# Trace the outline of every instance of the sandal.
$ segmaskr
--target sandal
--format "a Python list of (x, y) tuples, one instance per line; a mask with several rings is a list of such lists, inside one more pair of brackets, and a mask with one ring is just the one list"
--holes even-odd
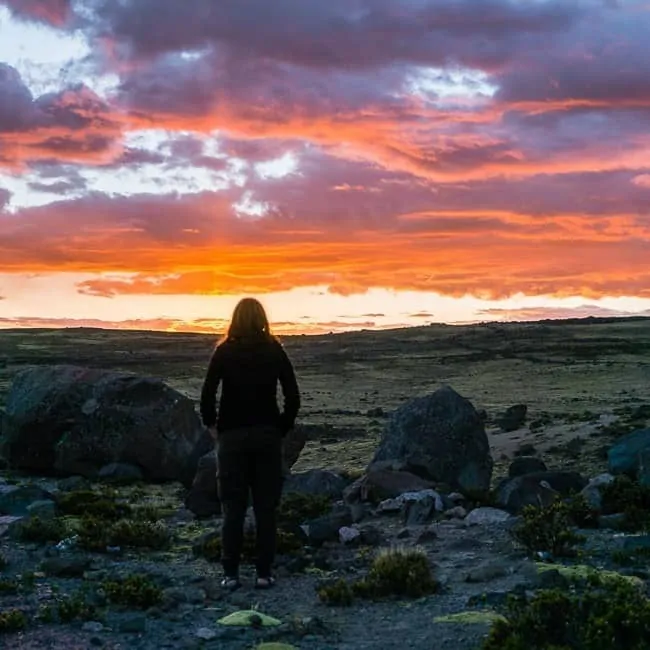
[(276, 579), (272, 576), (259, 577), (259, 575), (256, 580), (255, 587), (257, 589), (268, 589), (276, 585)]
[(221, 581), (221, 587), (229, 591), (233, 591), (242, 586), (237, 576), (225, 576)]

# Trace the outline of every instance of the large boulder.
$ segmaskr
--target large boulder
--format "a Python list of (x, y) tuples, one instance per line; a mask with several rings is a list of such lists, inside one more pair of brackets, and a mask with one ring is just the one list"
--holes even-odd
[(646, 453), (650, 451), (650, 428), (645, 428), (623, 436), (612, 446), (608, 452), (608, 471), (613, 475), (625, 474), (635, 478), (640, 468), (642, 456)]
[(6, 409), (0, 442), (0, 451), (12, 468), (42, 473), (95, 477), (102, 467), (111, 463), (124, 463), (140, 468), (145, 479), (157, 481), (172, 480), (187, 481), (188, 458), (201, 434), (202, 428), (192, 401), (159, 379), (119, 372), (65, 365), (30, 367), (16, 374), (6, 400)]
[(540, 471), (502, 480), (495, 490), (495, 505), (514, 514), (521, 512), (525, 507), (530, 505), (540, 507), (550, 505), (557, 497), (566, 497), (579, 493), (587, 486), (588, 482), (583, 476), (576, 472), (566, 471)]
[(527, 404), (516, 404), (506, 409), (497, 419), (497, 424), (503, 432), (512, 432), (522, 427), (526, 421), (527, 411)]
[(284, 488), (284, 493), (295, 493), (327, 497), (333, 499), (339, 499), (349, 482), (341, 475), (329, 470), (321, 469), (312, 469), (307, 471), (291, 474), (285, 479)]
[[(218, 495), (217, 478), (217, 458), (214, 448), (214, 442), (209, 433), (205, 432), (196, 443), (187, 466), (193, 477), (184, 502), (185, 507), (195, 515), (200, 518), (216, 515), (221, 512), (221, 506)], [(285, 475), (289, 477), (291, 468), (297, 460), (306, 442), (306, 436), (303, 430), (297, 427), (289, 432), (283, 441), (283, 463)]]
[(492, 474), (493, 462), (483, 420), (469, 400), (460, 395), (450, 387), (443, 387), (432, 394), (414, 399), (400, 406), (389, 419), (380, 444), (371, 464), (381, 461), (395, 460), (401, 462), (411, 472), (425, 479), (444, 484), (467, 493), (476, 494), (486, 493), (489, 489)]

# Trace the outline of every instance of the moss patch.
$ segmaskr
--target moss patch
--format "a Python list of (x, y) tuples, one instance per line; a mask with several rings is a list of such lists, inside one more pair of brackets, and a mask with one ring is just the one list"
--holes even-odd
[(553, 570), (557, 571), (564, 577), (573, 582), (584, 581), (592, 582), (599, 581), (607, 585), (623, 583), (642, 589), (644, 585), (643, 581), (639, 578), (634, 576), (627, 576), (612, 570), (599, 569), (586, 565), (578, 565), (568, 566), (557, 564), (536, 563), (536, 567), (538, 572), (542, 573)]
[(273, 627), (281, 625), (283, 621), (267, 615), (255, 610), (241, 610), (230, 614), (218, 620), (218, 624), (227, 626), (260, 627)]
[(466, 611), (433, 618), (433, 623), (466, 624), (492, 624), (498, 621), (506, 622), (507, 620), (503, 615), (491, 610), (484, 610), (480, 611)]

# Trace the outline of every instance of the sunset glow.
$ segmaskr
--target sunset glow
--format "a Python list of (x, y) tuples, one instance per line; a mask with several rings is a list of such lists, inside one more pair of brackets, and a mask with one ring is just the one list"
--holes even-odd
[(536, 0), (329, 0), (218, 0), (83, 0), (0, 0), (0, 327), (93, 326), (219, 332), (241, 295), (256, 295), (266, 304), (279, 333), (311, 333), (422, 324), (650, 313), (650, 6), (646, 0)]

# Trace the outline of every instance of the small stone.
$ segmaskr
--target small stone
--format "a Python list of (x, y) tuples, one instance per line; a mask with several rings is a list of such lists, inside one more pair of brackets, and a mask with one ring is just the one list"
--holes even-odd
[(466, 526), (482, 525), (486, 526), (491, 525), (498, 525), (506, 522), (513, 516), (509, 513), (500, 509), (489, 507), (481, 507), (473, 510), (467, 515), (464, 521)]
[(57, 483), (57, 489), (64, 492), (81, 490), (87, 487), (87, 481), (84, 477), (80, 476), (72, 476), (59, 480)]
[(406, 539), (410, 537), (411, 537), (411, 531), (408, 527), (404, 527), (406, 528), (403, 528), (397, 533), (396, 538), (401, 539)]
[(349, 505), (350, 512), (353, 523), (359, 523), (365, 518), (366, 514), (366, 508), (365, 504), (361, 502), (357, 502)]
[(381, 545), (382, 541), (382, 535), (381, 530), (377, 527), (371, 524), (366, 524), (360, 528), (361, 538), (361, 543), (370, 546), (377, 546)]
[(509, 566), (502, 562), (494, 561), (496, 562), (487, 562), (471, 570), (466, 576), (465, 581), (469, 583), (477, 583), (488, 582), (508, 575), (509, 571)]
[(197, 638), (208, 641), (213, 639), (217, 637), (218, 633), (214, 630), (209, 628), (202, 627), (197, 630), (195, 634)]
[(357, 528), (349, 527), (342, 527), (339, 531), (339, 539), (342, 544), (346, 544), (348, 545), (360, 541), (361, 536), (361, 532)]
[(146, 624), (147, 620), (145, 615), (135, 614), (129, 616), (121, 621), (120, 622), (118, 627), (120, 632), (137, 634), (146, 632)]
[(467, 516), (467, 512), (465, 508), (461, 506), (457, 506), (450, 509), (445, 512), (445, 516), (451, 519), (463, 519)]
[(98, 473), (98, 479), (103, 482), (125, 484), (134, 483), (143, 480), (143, 474), (140, 468), (126, 463), (110, 463), (102, 467)]
[(437, 532), (435, 531), (433, 527), (426, 527), (419, 533), (416, 539), (416, 543), (419, 544), (436, 540), (438, 536)]
[(71, 557), (55, 556), (44, 560), (41, 565), (42, 570), (47, 576), (66, 578), (77, 578), (82, 577), (84, 573), (91, 563), (91, 559), (86, 557)]
[(103, 624), (97, 621), (88, 621), (83, 624), (82, 629), (84, 632), (97, 633), (103, 632), (104, 628)]
[(3, 515), (5, 516), (0, 516), (0, 538), (6, 535), (11, 535), (20, 528), (21, 524), (25, 519), (25, 517), (21, 516)]
[(614, 476), (608, 473), (604, 473), (591, 479), (586, 487), (580, 492), (588, 504), (593, 510), (600, 511), (602, 508), (602, 491), (604, 487), (614, 481)]
[(49, 499), (53, 495), (39, 487), (32, 485), (20, 486), (0, 484), (0, 514), (13, 515), (24, 515), (28, 514), (28, 506), (36, 501), (45, 500)]
[(401, 512), (402, 507), (402, 503), (396, 498), (387, 499), (379, 503), (377, 507), (377, 514), (393, 514)]
[(536, 472), (543, 472), (547, 471), (547, 467), (543, 460), (534, 456), (520, 456), (511, 462), (508, 473), (509, 478), (513, 478)]
[(56, 504), (51, 500), (37, 500), (27, 506), (27, 512), (32, 517), (37, 517), (41, 519), (53, 519), (56, 515)]

